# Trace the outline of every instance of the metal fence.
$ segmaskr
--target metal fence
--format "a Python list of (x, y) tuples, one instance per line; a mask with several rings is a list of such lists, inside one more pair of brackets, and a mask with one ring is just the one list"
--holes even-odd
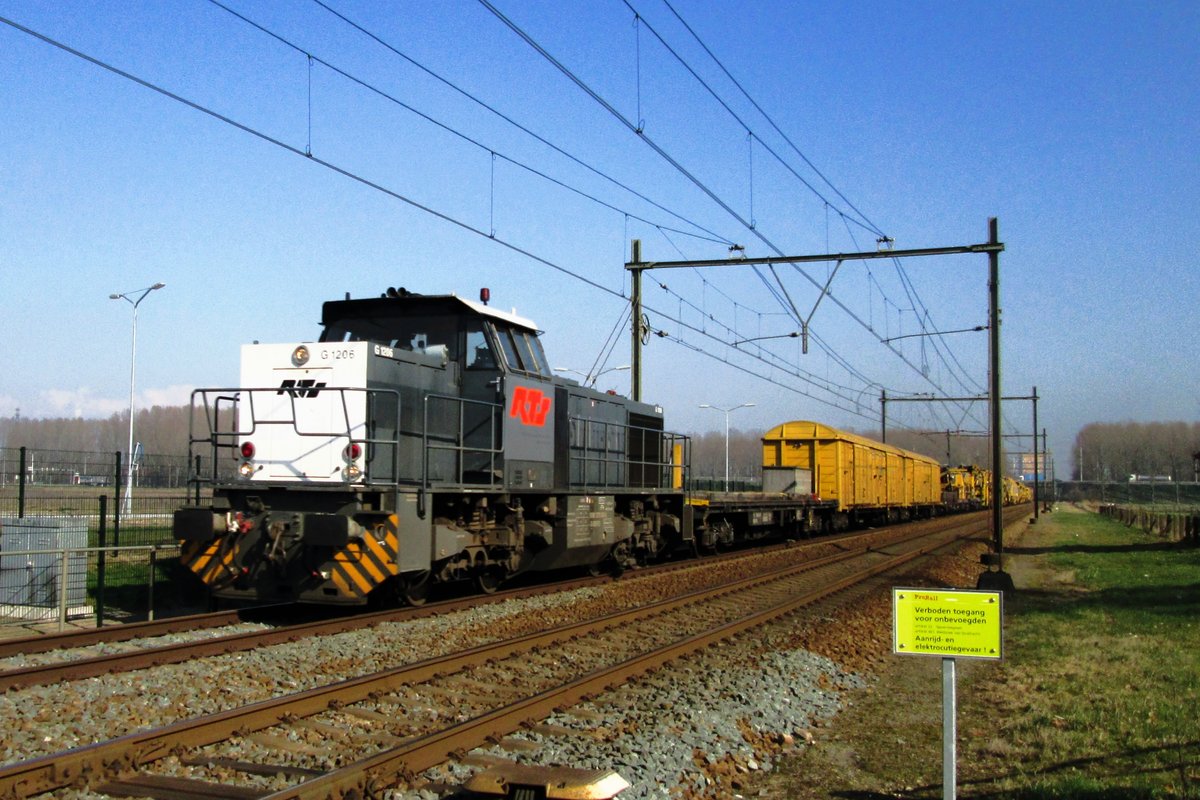
[[(0, 487), (17, 485), (36, 486), (85, 486), (116, 487), (126, 484), (128, 464), (122, 462), (122, 453), (54, 450), (20, 447), (0, 447)], [(135, 491), (139, 488), (172, 488), (184, 491), (190, 474), (187, 456), (155, 455), (146, 454), (134, 463), (133, 484)]]
[(1103, 482), (1099, 481), (1064, 481), (1058, 483), (1058, 496), (1065, 501), (1078, 501), (1085, 500), (1121, 504), (1145, 504), (1183, 508), (1200, 508), (1200, 483), (1176, 481)]
[(178, 546), (171, 529), (174, 510), (189, 502), (183, 491), (144, 490), (120, 504), (101, 487), (77, 486), (26, 485), (19, 498), (16, 486), (0, 486), (0, 625), (57, 622), (61, 628), (67, 621), (100, 624), (143, 620), (204, 610), (208, 600), (180, 563)]

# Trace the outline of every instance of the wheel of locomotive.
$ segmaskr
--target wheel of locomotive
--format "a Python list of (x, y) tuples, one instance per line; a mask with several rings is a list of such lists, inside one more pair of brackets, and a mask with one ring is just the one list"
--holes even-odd
[(423, 606), (427, 601), (432, 582), (430, 571), (427, 570), (407, 577), (403, 581), (399, 593), (401, 599), (410, 606)]
[(624, 569), (621, 559), (616, 552), (611, 552), (599, 560), (586, 566), (586, 574), (591, 577), (609, 576), (614, 578), (619, 577), (623, 573)]
[(484, 566), (477, 569), (474, 574), (474, 581), (477, 588), (481, 593), (489, 595), (495, 593), (503, 581), (504, 575), (500, 568), (493, 566)]

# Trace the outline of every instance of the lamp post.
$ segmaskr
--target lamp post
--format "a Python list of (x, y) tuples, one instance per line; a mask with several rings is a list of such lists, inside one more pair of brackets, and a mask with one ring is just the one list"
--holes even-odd
[(159, 282), (149, 287), (131, 292), (110, 294), (109, 298), (114, 300), (123, 299), (133, 306), (131, 334), (131, 355), (129, 409), (129, 435), (127, 455), (128, 466), (126, 489), (124, 504), (124, 513), (129, 513), (132, 490), (134, 463), (134, 399), (136, 364), (137, 321), (137, 309), (141, 302), (153, 291), (164, 287), (165, 283)]
[(699, 408), (708, 408), (720, 411), (725, 414), (725, 474), (724, 478), (725, 492), (729, 492), (729, 416), (731, 412), (741, 408), (752, 407), (755, 405), (753, 402), (745, 403), (729, 408), (718, 407), (710, 404), (701, 404)]

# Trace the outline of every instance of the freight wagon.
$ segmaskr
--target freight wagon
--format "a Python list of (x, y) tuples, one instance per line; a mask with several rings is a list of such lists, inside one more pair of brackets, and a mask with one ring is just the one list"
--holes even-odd
[(811, 421), (792, 421), (777, 426), (762, 436), (764, 476), (775, 470), (803, 470), (811, 473), (814, 497), (836, 502), (836, 510), (830, 522), (833, 529), (868, 524), (883, 524), (933, 515), (941, 506), (941, 465), (934, 459)]

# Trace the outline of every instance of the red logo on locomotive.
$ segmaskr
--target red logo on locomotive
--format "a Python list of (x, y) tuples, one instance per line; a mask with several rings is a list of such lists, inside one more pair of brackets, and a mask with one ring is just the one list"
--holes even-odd
[(537, 389), (521, 386), (515, 386), (511, 404), (510, 417), (518, 417), (523, 425), (538, 426), (544, 426), (551, 404), (551, 398)]

